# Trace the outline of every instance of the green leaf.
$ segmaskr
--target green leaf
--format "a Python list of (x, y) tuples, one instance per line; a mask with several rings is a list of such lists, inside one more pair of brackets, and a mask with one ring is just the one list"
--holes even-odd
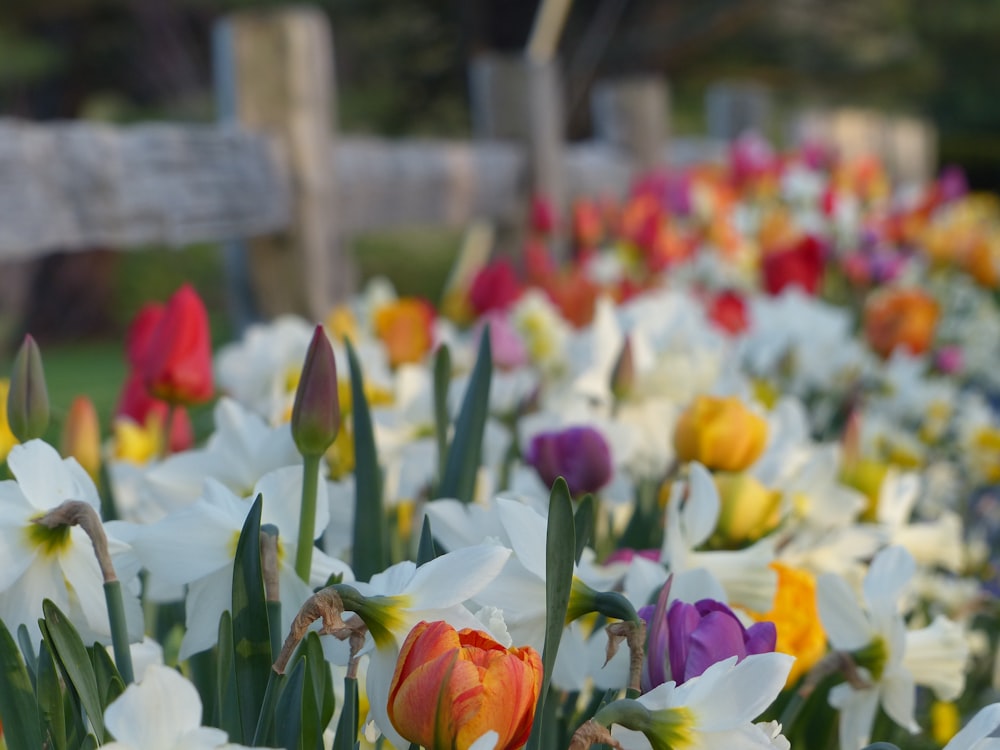
[(436, 558), (437, 556), (431, 530), (429, 517), (426, 513), (423, 518), (421, 533), (418, 547), (416, 563), (419, 566)]
[(63, 689), (52, 653), (43, 640), (38, 659), (36, 697), (39, 714), (41, 732), (45, 745), (56, 750), (63, 750), (67, 747), (66, 726), (66, 716)]
[(357, 679), (345, 677), (344, 685), (345, 689), (344, 703), (336, 730), (333, 746), (333, 750), (355, 750), (358, 733), (359, 710), (358, 701), (358, 690)]
[(18, 628), (17, 633), (17, 640), (21, 650), (28, 673), (34, 688), (35, 678), (37, 671), (37, 659), (29, 632), (26, 625), (22, 623)]
[(565, 623), (572, 585), (575, 549), (575, 528), (571, 494), (564, 479), (560, 476), (553, 485), (549, 502), (546, 542), (546, 624), (542, 657), (543, 669), (543, 678), (536, 709), (536, 720), (527, 746), (529, 750), (537, 750), (542, 746), (546, 735), (543, 726), (546, 715), (544, 708), (549, 685)]
[(579, 563), (584, 549), (593, 537), (595, 529), (595, 501), (593, 495), (587, 493), (580, 501), (574, 515), (575, 539), (575, 561)]
[(28, 674), (20, 652), (5, 624), (0, 619), (0, 719), (3, 723), (4, 735), (8, 750), (37, 750), (42, 746), (35, 697)]
[(240, 731), (240, 720), (239, 707), (236, 694), (236, 678), (234, 664), (233, 630), (231, 613), (225, 609), (220, 618), (216, 651), (215, 700), (213, 725), (234, 736)]
[(104, 709), (124, 691), (125, 687), (124, 681), (115, 664), (105, 649), (98, 644), (89, 649), (98, 687), (98, 691), (102, 698)]
[(335, 706), (335, 698), (333, 692), (332, 676), (324, 656), (321, 642), (318, 633), (310, 631), (306, 636), (301, 653), (307, 664), (306, 680), (303, 690), (303, 707), (302, 748), (309, 750), (316, 748), (323, 750), (323, 732), (331, 720)]
[(258, 495), (245, 521), (237, 547), (233, 575), (232, 603), (234, 655), (234, 665), (240, 720), (240, 730), (232, 740), (236, 742), (244, 742), (252, 737), (258, 721), (271, 670), (271, 649), (267, 609), (265, 600), (260, 555), (260, 522), (262, 510), (262, 497)]
[(294, 665), (290, 674), (285, 682), (277, 702), (276, 715), (282, 718), (277, 723), (276, 739), (279, 745), (287, 750), (299, 750), (302, 729), (303, 695), (306, 667), (306, 659), (300, 657)]
[(78, 695), (83, 709), (94, 728), (96, 736), (100, 739), (106, 738), (103, 722), (103, 703), (92, 664), (82, 640), (73, 625), (52, 601), (45, 599), (43, 603), (44, 622), (50, 642), (61, 668)]
[(442, 344), (438, 349), (435, 355), (433, 374), (433, 392), (435, 427), (438, 457), (438, 465), (437, 482), (441, 482), (444, 475), (446, 459), (448, 451), (448, 434), (450, 423), (447, 405), (447, 398), (451, 375), (451, 360), (450, 351), (447, 345)]
[(364, 392), (363, 374), (354, 349), (349, 340), (345, 340), (347, 347), (351, 383), (353, 434), (355, 453), (355, 472), (356, 500), (353, 535), (352, 567), (357, 580), (368, 581), (371, 576), (384, 570), (388, 565), (382, 492), (382, 480), (375, 443), (374, 431), (368, 402)]
[(478, 355), (456, 423), (454, 435), (438, 491), (438, 497), (456, 498), (466, 503), (473, 502), (476, 478), (480, 464), (483, 438), (489, 407), (489, 396), (492, 371), (492, 361), (489, 326), (485, 326), (481, 337)]
[(79, 750), (96, 750), (99, 746), (97, 739), (92, 735), (88, 734), (79, 746)]

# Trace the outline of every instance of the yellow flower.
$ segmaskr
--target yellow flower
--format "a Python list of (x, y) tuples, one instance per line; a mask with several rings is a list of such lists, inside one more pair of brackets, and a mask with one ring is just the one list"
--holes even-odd
[(116, 459), (137, 464), (144, 464), (162, 455), (163, 428), (160, 420), (156, 417), (150, 417), (144, 426), (126, 417), (118, 417), (113, 424), (113, 454)]
[(721, 507), (713, 542), (724, 548), (740, 548), (756, 541), (774, 529), (780, 520), (782, 493), (778, 491), (768, 489), (754, 477), (745, 473), (722, 473), (715, 474), (713, 478), (719, 492)]
[(723, 398), (703, 395), (696, 398), (694, 402), (680, 418), (674, 432), (674, 445), (680, 461), (698, 461), (711, 470), (739, 472), (753, 464), (764, 450), (767, 439), (767, 423), (765, 419), (749, 409), (736, 397)]
[(943, 745), (953, 738), (960, 728), (960, 718), (958, 708), (954, 703), (937, 700), (932, 703), (930, 711), (930, 729), (935, 742)]
[(778, 585), (772, 609), (766, 613), (749, 613), (756, 621), (770, 621), (775, 623), (777, 634), (776, 651), (797, 657), (785, 683), (791, 687), (822, 658), (826, 651), (826, 635), (819, 617), (816, 595), (816, 579), (806, 570), (791, 567), (779, 562), (773, 562), (770, 567), (778, 573)]
[(404, 364), (420, 362), (433, 345), (434, 310), (426, 301), (415, 298), (402, 298), (378, 308), (374, 314), (374, 328), (376, 334), (385, 346), (390, 364), (394, 367)]
[(843, 466), (840, 479), (844, 484), (857, 490), (866, 497), (868, 504), (862, 515), (863, 521), (874, 522), (877, 517), (878, 501), (883, 482), (889, 469), (889, 464), (865, 458), (858, 458), (848, 462)]
[(10, 428), (7, 417), (7, 401), (9, 390), (9, 380), (5, 378), (0, 379), (0, 462), (5, 461), (10, 450), (19, 442), (13, 434)]

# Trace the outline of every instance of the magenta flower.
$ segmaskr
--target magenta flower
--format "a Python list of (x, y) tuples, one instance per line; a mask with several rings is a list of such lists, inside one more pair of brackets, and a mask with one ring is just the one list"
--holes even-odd
[(669, 579), (661, 591), (656, 604), (641, 608), (637, 613), (646, 621), (648, 630), (647, 661), (642, 677), (642, 687), (645, 692), (665, 682), (672, 680), (679, 684), (699, 675), (718, 661), (734, 656), (741, 660), (748, 655), (773, 652), (776, 644), (776, 628), (773, 622), (763, 621), (746, 628), (726, 604), (710, 599), (703, 599), (693, 604), (676, 600), (667, 607), (670, 585)]
[(535, 469), (546, 486), (550, 487), (559, 476), (564, 477), (573, 496), (596, 492), (610, 481), (613, 470), (609, 446), (600, 432), (592, 427), (579, 426), (553, 432), (540, 433), (533, 438), (527, 451), (526, 460)]

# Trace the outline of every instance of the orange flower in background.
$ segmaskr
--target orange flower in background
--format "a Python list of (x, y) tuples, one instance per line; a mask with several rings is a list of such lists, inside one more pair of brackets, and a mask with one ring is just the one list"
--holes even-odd
[(889, 357), (898, 346), (914, 355), (924, 354), (931, 346), (940, 312), (938, 304), (931, 296), (919, 289), (895, 289), (887, 288), (872, 294), (866, 302), (864, 313), (864, 329), (866, 337), (873, 350), (883, 357)]
[(410, 297), (405, 297), (379, 307), (374, 314), (374, 331), (386, 348), (391, 366), (396, 367), (402, 364), (420, 362), (433, 345), (434, 310), (426, 300)]
[(819, 617), (816, 596), (816, 580), (809, 572), (774, 561), (770, 567), (778, 573), (778, 585), (772, 609), (766, 613), (749, 613), (757, 621), (770, 621), (775, 623), (777, 634), (776, 651), (797, 657), (787, 678), (787, 686), (793, 685), (825, 655), (827, 638)]
[(698, 461), (711, 470), (739, 472), (752, 465), (764, 450), (767, 440), (767, 423), (765, 419), (749, 409), (738, 397), (723, 398), (703, 395), (697, 397), (690, 407), (681, 415), (674, 432), (674, 445), (679, 461)]
[(498, 733), (497, 750), (511, 750), (522, 747), (529, 737), (542, 678), (542, 664), (538, 653), (530, 647), (507, 649), (484, 632), (468, 629), (458, 631), (443, 621), (423, 622), (416, 625), (403, 643), (390, 687), (387, 710), (390, 721), (404, 738), (429, 750), (464, 750), (490, 730)]
[(76, 396), (73, 401), (63, 426), (61, 452), (63, 457), (74, 457), (93, 480), (98, 480), (101, 463), (101, 439), (99, 418), (93, 402), (88, 396)]
[(184, 284), (173, 294), (152, 329), (138, 333), (138, 341), (134, 341), (130, 330), (129, 343), (129, 359), (133, 357), (132, 346), (136, 345), (137, 366), (150, 393), (155, 397), (173, 404), (196, 404), (209, 400), (213, 393), (212, 358), (208, 317), (204, 304), (190, 284)]

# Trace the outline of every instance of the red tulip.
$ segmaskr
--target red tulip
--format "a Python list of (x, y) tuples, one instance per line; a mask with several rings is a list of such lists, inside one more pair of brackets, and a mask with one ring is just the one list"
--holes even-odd
[(529, 737), (542, 678), (542, 664), (538, 653), (529, 647), (507, 649), (483, 632), (469, 629), (458, 631), (443, 621), (417, 623), (403, 644), (389, 691), (388, 715), (394, 727), (405, 739), (431, 750), (465, 750), (490, 730), (498, 734), (497, 750), (511, 750), (522, 747)]
[(713, 297), (708, 304), (707, 314), (710, 321), (718, 328), (731, 335), (737, 335), (746, 331), (749, 326), (749, 313), (746, 302), (740, 294), (733, 290), (726, 290)]
[(768, 252), (764, 255), (762, 267), (764, 286), (768, 294), (777, 295), (790, 286), (797, 286), (810, 295), (816, 294), (824, 268), (823, 250), (818, 240), (813, 237), (807, 236), (791, 247)]
[(478, 316), (494, 310), (506, 310), (515, 303), (522, 293), (522, 288), (512, 264), (507, 259), (500, 259), (485, 266), (478, 272), (472, 282), (469, 292), (469, 300), (472, 308)]
[(193, 404), (206, 401), (211, 398), (213, 391), (210, 338), (207, 313), (201, 299), (190, 285), (184, 284), (169, 300), (161, 316), (149, 333), (145, 348), (138, 344), (142, 361), (138, 368), (151, 395), (173, 404)]

